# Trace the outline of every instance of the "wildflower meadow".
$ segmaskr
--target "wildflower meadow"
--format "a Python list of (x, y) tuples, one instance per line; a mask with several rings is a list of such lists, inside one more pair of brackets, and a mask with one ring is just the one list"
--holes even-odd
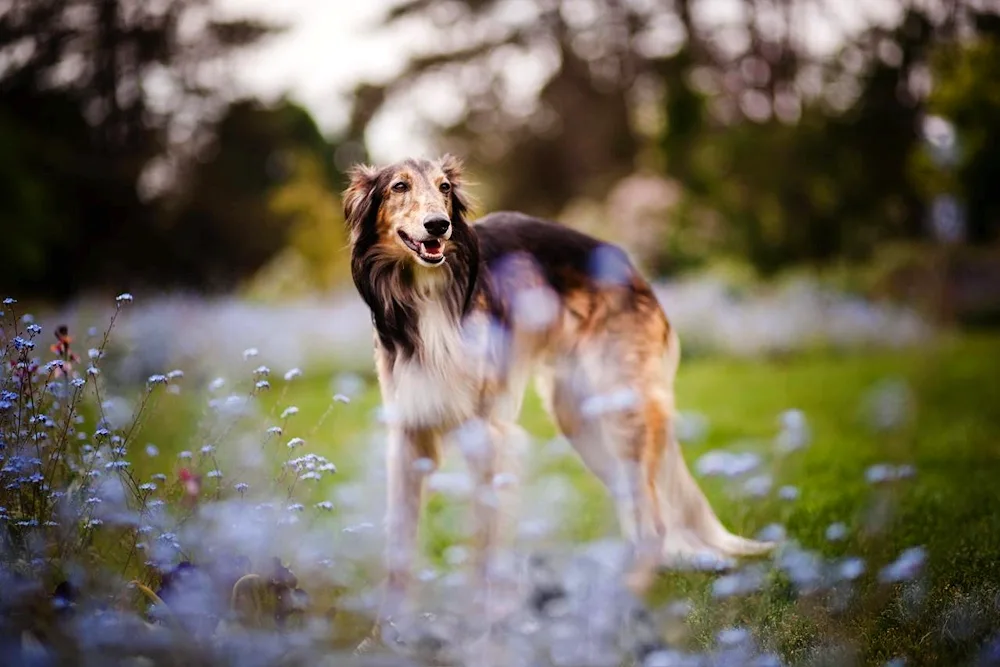
[[(532, 439), (519, 454), (522, 502), (515, 539), (502, 571), (518, 592), (518, 607), (487, 635), (466, 616), (467, 500), (476, 490), (454, 455), (429, 476), (428, 514), (421, 528), (420, 615), (390, 638), (371, 635), (381, 584), (384, 431), (377, 384), (363, 357), (350, 364), (291, 349), (297, 336), (266, 336), (244, 348), (245, 321), (237, 319), (240, 336), (199, 332), (210, 345), (150, 349), (160, 338), (136, 335), (147, 305), (125, 293), (100, 308), (36, 319), (12, 297), (3, 301), (3, 363), (0, 408), (0, 649), (4, 664), (405, 665), (420, 664), (614, 666), (850, 664), (992, 664), (1000, 658), (1000, 498), (994, 489), (1000, 428), (1000, 343), (993, 337), (939, 332), (907, 320), (895, 329), (912, 333), (880, 347), (860, 334), (840, 345), (819, 345), (807, 335), (780, 334), (780, 341), (753, 344), (782, 354), (692, 353), (679, 374), (680, 434), (686, 456), (727, 526), (782, 543), (774, 555), (723, 570), (662, 572), (646, 596), (634, 597), (621, 583), (625, 552), (605, 490), (587, 474), (531, 395), (522, 420)], [(743, 304), (747, 312), (784, 307), (772, 298)], [(136, 373), (154, 360), (169, 362), (142, 378)], [(893, 320), (873, 311), (861, 319)]]

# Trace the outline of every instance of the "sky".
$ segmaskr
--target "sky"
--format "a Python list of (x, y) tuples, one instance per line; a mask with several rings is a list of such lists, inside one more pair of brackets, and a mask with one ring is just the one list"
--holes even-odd
[[(335, 132), (347, 119), (349, 92), (360, 81), (385, 80), (402, 66), (408, 53), (403, 43), (415, 35), (376, 29), (380, 17), (390, 3), (384, 0), (218, 0), (220, 9), (235, 16), (264, 17), (289, 27), (286, 32), (270, 39), (262, 46), (239, 56), (235, 64), (234, 73), (239, 87), (266, 98), (273, 98), (287, 92), (310, 110), (325, 132)], [(397, 115), (374, 126), (367, 137), (372, 155), (379, 160), (392, 160), (412, 151), (423, 152), (430, 148), (415, 119)]]
[[(308, 108), (325, 132), (334, 133), (343, 126), (348, 112), (350, 91), (359, 81), (377, 81), (387, 79), (403, 65), (411, 46), (421, 44), (425, 35), (417, 25), (402, 26), (393, 32), (378, 28), (379, 19), (393, 0), (217, 0), (218, 8), (233, 16), (261, 17), (289, 26), (285, 33), (269, 39), (265, 44), (239, 56), (232, 68), (237, 89), (269, 99), (285, 93)], [(821, 52), (835, 48), (843, 31), (852, 32), (869, 23), (888, 24), (898, 20), (899, 4), (893, 0), (830, 0), (813, 5), (826, 9), (803, 18), (802, 31), (814, 49)], [(375, 161), (388, 162), (413, 154), (427, 155), (433, 147), (421, 126), (420, 115), (412, 108), (398, 104), (389, 108), (374, 121), (366, 137), (370, 153)], [(699, 4), (706, 21), (727, 20), (740, 11), (740, 2), (732, 0), (709, 0)]]

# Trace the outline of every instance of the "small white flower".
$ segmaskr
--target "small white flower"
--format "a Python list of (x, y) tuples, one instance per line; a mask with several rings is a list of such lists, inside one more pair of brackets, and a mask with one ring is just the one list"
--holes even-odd
[(347, 404), (351, 402), (350, 398), (342, 394), (338, 394), (333, 395), (333, 400), (340, 403)]
[(220, 389), (224, 386), (226, 382), (224, 378), (219, 377), (215, 379), (210, 383), (208, 387), (210, 391), (216, 391)]
[(45, 374), (49, 374), (53, 372), (56, 368), (63, 368), (64, 364), (63, 360), (54, 360), (47, 363), (42, 369)]
[(295, 406), (288, 406), (281, 414), (281, 418), (286, 419), (291, 416), (295, 415), (299, 412), (299, 408)]
[(266, 380), (261, 380), (255, 383), (255, 388), (261, 391), (270, 389), (270, 383)]
[(251, 347), (243, 351), (243, 357), (245, 361), (251, 358), (255, 357), (259, 355), (259, 351), (256, 347)]
[(793, 501), (799, 497), (800, 493), (799, 488), (789, 485), (779, 487), (778, 495), (782, 500)]
[(297, 367), (291, 369), (284, 374), (284, 381), (291, 381), (296, 378), (300, 377), (302, 375), (302, 371)]
[(850, 557), (842, 560), (838, 567), (838, 573), (841, 578), (848, 580), (854, 580), (861, 576), (865, 570), (865, 563), (862, 559), (855, 557)]
[(138, 488), (143, 491), (150, 492), (155, 491), (157, 488), (156, 484), (152, 483), (142, 483)]
[(126, 292), (121, 294), (116, 297), (116, 303), (129, 303), (133, 302), (134, 298), (132, 294)]
[(866, 480), (871, 484), (877, 484), (892, 480), (895, 476), (895, 470), (892, 465), (884, 464), (876, 464), (869, 467), (865, 473)]
[(154, 457), (159, 454), (159, 450), (155, 445), (150, 443), (146, 445), (145, 451), (148, 457)]
[(287, 443), (287, 447), (291, 449), (301, 446), (305, 444), (305, 440), (300, 437), (294, 437)]
[(239, 482), (234, 485), (234, 489), (241, 494), (245, 492), (249, 489), (249, 485), (243, 482)]
[(19, 336), (14, 336), (14, 347), (19, 350), (29, 350), (34, 349), (35, 345), (34, 343)]
[(175, 379), (179, 379), (184, 377), (184, 372), (178, 368), (167, 373), (167, 378), (171, 380)]
[(210, 471), (206, 473), (206, 478), (222, 478), (223, 474), (220, 470), (216, 469)]
[(193, 455), (191, 451), (186, 450), (179, 452), (178, 457), (182, 459), (191, 459)]
[(201, 454), (206, 455), (212, 454), (215, 450), (214, 446), (210, 444), (205, 444), (200, 450)]
[(332, 510), (334, 506), (332, 502), (328, 501), (322, 501), (315, 504), (315, 508), (322, 509), (328, 511)]
[(825, 532), (825, 536), (828, 541), (838, 541), (843, 539), (847, 536), (848, 532), (847, 526), (843, 523), (837, 522), (828, 526)]
[(100, 371), (99, 369), (93, 366), (91, 366), (87, 368), (86, 372), (88, 375), (95, 376), (99, 375)]
[(155, 374), (148, 377), (147, 383), (151, 385), (158, 384), (167, 384), (168, 380), (167, 376), (162, 374)]
[(283, 431), (280, 426), (273, 426), (268, 428), (266, 432), (270, 435), (281, 435)]
[(287, 506), (287, 510), (291, 512), (299, 512), (304, 510), (304, 506), (299, 503), (294, 503)]
[(927, 558), (926, 550), (922, 547), (912, 547), (903, 551), (897, 560), (889, 564), (880, 571), (879, 580), (884, 583), (893, 583), (913, 579), (920, 573)]

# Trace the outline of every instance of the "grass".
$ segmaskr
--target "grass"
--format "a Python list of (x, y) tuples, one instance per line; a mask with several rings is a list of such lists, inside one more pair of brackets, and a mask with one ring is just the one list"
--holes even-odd
[[(677, 387), (681, 410), (705, 414), (710, 424), (704, 440), (684, 446), (689, 464), (713, 448), (748, 449), (764, 455), (775, 484), (767, 497), (749, 500), (731, 492), (737, 481), (712, 478), (701, 481), (722, 520), (738, 533), (753, 535), (771, 523), (783, 524), (790, 538), (828, 558), (863, 557), (867, 570), (838, 604), (838, 588), (807, 594), (790, 584), (784, 575), (772, 572), (760, 592), (721, 601), (712, 598), (713, 575), (667, 573), (659, 580), (650, 597), (654, 605), (677, 599), (690, 599), (693, 608), (676, 640), (691, 651), (709, 648), (720, 628), (747, 626), (764, 648), (795, 664), (854, 661), (877, 665), (901, 656), (910, 664), (959, 664), (969, 661), (1000, 624), (1000, 409), (1000, 337), (954, 337), (929, 350), (842, 354), (827, 352), (782, 359), (754, 360), (698, 359), (682, 364)], [(265, 400), (275, 416), (287, 405), (297, 405), (303, 433), (287, 427), (283, 439), (299, 435), (340, 467), (340, 479), (354, 475), (368, 445), (364, 437), (380, 399), (374, 381), (349, 405), (331, 404), (330, 374), (307, 375), (286, 386), (280, 379)], [(582, 541), (616, 533), (612, 512), (603, 490), (572, 457), (547, 464), (546, 473), (566, 475), (581, 492), (581, 507), (564, 533), (567, 540)], [(153, 440), (165, 451), (197, 448), (198, 433), (191, 425), (198, 410), (182, 397), (164, 396), (180, 410), (162, 409), (143, 426), (143, 438)], [(887, 381), (902, 381), (910, 392), (911, 404), (898, 428), (876, 431), (865, 411), (870, 395)], [(779, 413), (791, 408), (804, 411), (814, 438), (807, 448), (778, 458), (772, 454)], [(906, 548), (923, 545), (929, 556), (924, 578), (895, 584), (879, 584), (878, 572)], [(435, 560), (455, 538), (449, 527), (456, 510), (440, 499), (432, 499), (424, 544)], [(866, 482), (865, 469), (876, 463), (913, 464), (916, 476), (886, 486)], [(522, 423), (540, 441), (556, 435), (533, 394), (526, 403)], [(833, 543), (824, 537), (828, 525), (843, 521), (849, 530), (847, 539)], [(781, 500), (775, 491), (781, 485), (794, 485), (801, 495), (795, 500)], [(136, 462), (140, 476), (153, 471), (149, 463)]]

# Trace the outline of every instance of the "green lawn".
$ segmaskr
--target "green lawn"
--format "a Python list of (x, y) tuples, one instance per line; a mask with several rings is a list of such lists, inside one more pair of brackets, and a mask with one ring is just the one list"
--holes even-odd
[[(762, 454), (775, 482), (769, 496), (748, 500), (729, 493), (736, 482), (714, 478), (702, 481), (722, 520), (737, 532), (752, 535), (771, 523), (783, 524), (790, 538), (828, 557), (858, 556), (866, 560), (866, 571), (855, 583), (851, 597), (840, 600), (829, 590), (803, 595), (781, 573), (772, 573), (761, 591), (739, 598), (713, 600), (711, 575), (664, 574), (652, 595), (652, 603), (684, 598), (695, 603), (677, 640), (692, 651), (710, 647), (718, 629), (738, 625), (750, 628), (762, 646), (792, 663), (828, 663), (837, 650), (835, 662), (881, 663), (904, 656), (909, 664), (960, 664), (973, 658), (982, 642), (1000, 627), (1000, 338), (964, 337), (942, 341), (933, 349), (888, 353), (823, 353), (772, 360), (695, 359), (682, 364), (677, 387), (680, 409), (701, 412), (710, 422), (705, 439), (684, 446), (689, 463), (715, 448), (749, 449)], [(314, 451), (337, 463), (341, 472), (330, 484), (351, 476), (367, 443), (364, 436), (379, 400), (374, 383), (349, 405), (331, 404), (330, 374), (307, 375), (288, 385), (276, 377), (264, 403), (276, 417), (287, 404), (300, 407), (282, 437), (305, 436)], [(602, 490), (572, 458), (550, 464), (548, 472), (567, 475), (582, 489), (583, 505), (565, 537), (570, 540), (589, 540), (616, 531), (611, 510)], [(176, 402), (176, 410), (160, 410), (144, 424), (143, 439), (155, 438), (162, 450), (196, 449), (207, 438), (176, 413), (180, 409), (195, 417), (199, 411), (179, 397), (164, 396), (161, 402)], [(873, 430), (864, 408), (870, 392), (883, 382), (902, 380), (913, 394), (907, 421), (895, 430)], [(925, 583), (879, 584), (878, 571), (907, 547), (924, 546), (929, 554)], [(772, 452), (780, 413), (792, 407), (804, 411), (813, 435), (809, 447), (778, 458)], [(874, 485), (865, 480), (865, 469), (876, 463), (913, 464), (916, 476), (888, 485)], [(523, 424), (542, 441), (555, 434), (533, 395), (524, 409)], [(432, 515), (424, 541), (433, 558), (452, 539), (442, 522)], [(850, 530), (845, 540), (830, 543), (823, 534), (832, 522), (844, 522)], [(776, 491), (782, 485), (795, 485), (801, 495), (795, 500), (781, 500)], [(434, 515), (453, 511), (438, 499), (430, 505)], [(144, 462), (136, 472), (147, 475), (152, 469)]]

